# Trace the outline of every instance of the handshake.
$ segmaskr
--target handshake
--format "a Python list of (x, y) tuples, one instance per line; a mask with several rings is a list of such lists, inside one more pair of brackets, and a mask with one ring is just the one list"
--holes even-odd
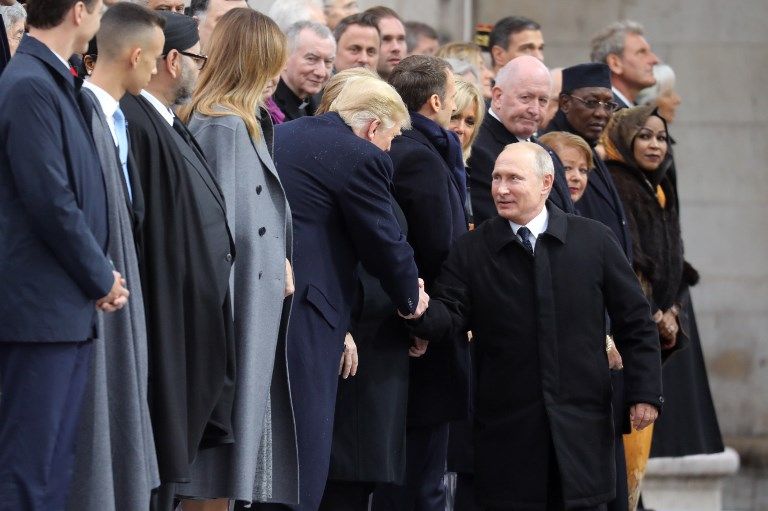
[(430, 298), (428, 294), (424, 291), (424, 283), (423, 279), (419, 278), (418, 280), (419, 294), (419, 301), (416, 309), (413, 313), (408, 315), (404, 315), (398, 311), (398, 314), (403, 318), (407, 320), (411, 320), (418, 319), (425, 313), (429, 305)]
[(96, 302), (96, 308), (106, 312), (114, 312), (124, 307), (127, 303), (128, 298), (130, 294), (126, 287), (126, 282), (118, 271), (113, 271), (114, 279), (115, 279), (112, 288), (108, 294)]

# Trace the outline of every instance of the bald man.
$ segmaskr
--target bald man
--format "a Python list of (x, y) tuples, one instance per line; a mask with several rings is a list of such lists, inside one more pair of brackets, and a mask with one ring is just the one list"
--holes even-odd
[[(471, 170), (469, 178), (474, 221), (476, 225), (489, 218), (495, 216), (495, 209), (490, 195), (492, 170), (497, 157), (506, 146), (521, 141), (531, 141), (537, 131), (542, 125), (547, 106), (550, 100), (552, 86), (550, 73), (546, 66), (536, 58), (528, 55), (514, 58), (499, 70), (492, 92), (491, 105), (481, 127), (468, 164)], [(562, 166), (553, 151), (550, 153), (555, 161), (555, 178), (551, 198), (559, 208), (569, 213), (573, 212), (573, 204), (570, 198)]]

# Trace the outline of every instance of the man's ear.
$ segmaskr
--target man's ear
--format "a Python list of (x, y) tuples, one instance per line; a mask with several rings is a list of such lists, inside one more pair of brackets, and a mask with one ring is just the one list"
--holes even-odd
[(129, 58), (131, 66), (134, 70), (137, 67), (140, 61), (142, 53), (142, 49), (139, 47), (135, 47), (130, 53)]
[(565, 114), (569, 113), (572, 102), (571, 96), (567, 94), (561, 93), (559, 96), (559, 109)]
[(381, 124), (381, 120), (376, 119), (371, 122), (366, 130), (365, 136), (368, 141), (373, 141), (377, 131)]
[(498, 113), (500, 109), (501, 103), (501, 97), (503, 93), (502, 89), (499, 86), (495, 85), (492, 89), (492, 93), (491, 106), (493, 107), (494, 111)]
[(606, 63), (608, 66), (612, 74), (621, 75), (623, 72), (623, 60), (619, 55), (615, 54), (609, 54), (606, 59)]
[(170, 74), (173, 79), (177, 78), (181, 74), (182, 64), (182, 56), (177, 50), (173, 49), (167, 53), (165, 60), (165, 64), (166, 71)]
[(433, 113), (439, 113), (442, 107), (442, 102), (438, 94), (432, 94), (427, 102)]
[(87, 12), (86, 7), (83, 1), (77, 1), (72, 7), (71, 15), (73, 23), (77, 26), (80, 26), (83, 20), (85, 13)]
[(546, 196), (548, 196), (550, 192), (553, 185), (554, 179), (554, 174), (545, 174), (543, 177), (543, 187), (542, 194)]
[(492, 62), (492, 66), (495, 67), (498, 63), (503, 61), (506, 55), (507, 51), (499, 45), (495, 45), (491, 48)]

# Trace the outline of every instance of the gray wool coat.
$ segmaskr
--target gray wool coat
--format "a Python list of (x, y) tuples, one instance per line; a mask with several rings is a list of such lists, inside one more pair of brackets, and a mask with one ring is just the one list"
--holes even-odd
[(107, 193), (109, 236), (108, 255), (117, 271), (125, 278), (131, 295), (126, 306), (117, 312), (105, 314), (99, 313), (92, 365), (92, 374), (85, 400), (77, 447), (77, 460), (68, 509), (72, 511), (103, 511), (136, 510), (148, 508), (151, 490), (160, 484), (147, 396), (148, 361), (146, 325), (138, 262), (132, 228), (132, 220), (126, 201), (121, 168), (118, 162), (114, 142), (101, 107), (90, 90), (83, 88), (83, 100), (101, 165)]
[(202, 149), (223, 193), (227, 206), (227, 219), (234, 236), (237, 253), (230, 281), (234, 314), (236, 345), (236, 389), (233, 416), (234, 444), (201, 450), (192, 467), (192, 482), (176, 486), (179, 495), (207, 498), (227, 498), (245, 501), (295, 503), (298, 499), (298, 461), (294, 420), (288, 381), (285, 335), (290, 308), (290, 299), (284, 299), (285, 275), (285, 260), (292, 257), (292, 226), (290, 209), (267, 145), (271, 140), (271, 123), (265, 114), (264, 135), (257, 140), (251, 138), (242, 119), (234, 115), (209, 117), (195, 113), (188, 126)]

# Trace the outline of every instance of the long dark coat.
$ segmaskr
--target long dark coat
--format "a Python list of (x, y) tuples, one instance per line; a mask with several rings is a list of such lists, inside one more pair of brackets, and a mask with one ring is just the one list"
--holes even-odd
[[(395, 196), (405, 215), (408, 225), (408, 240), (414, 250), (414, 256), (420, 275), (425, 281), (426, 290), (429, 294), (442, 265), (458, 238), (468, 230), (461, 185), (451, 171), (444, 156), (424, 133), (415, 126), (393, 141), (390, 153), (394, 167)], [(468, 417), (470, 404), (469, 395), (469, 352), (465, 333), (458, 333), (452, 341), (429, 347), (426, 354), (411, 361), (408, 410), (409, 424), (432, 425)]]
[[(496, 160), (505, 147), (509, 144), (518, 142), (517, 137), (506, 129), (502, 123), (487, 112), (479, 131), (478, 136), (472, 147), (472, 154), (468, 161), (471, 198), (475, 225), (479, 225), (485, 220), (496, 216), (496, 209), (491, 194), (491, 177)], [(544, 146), (553, 158), (555, 166), (555, 178), (549, 199), (562, 210), (568, 213), (574, 213), (574, 207), (569, 194), (563, 167), (559, 159), (548, 147)]]
[(293, 214), (295, 291), (292, 313), (288, 329), (288, 364), (297, 430), (300, 473), (300, 502), (297, 510), (316, 510), (322, 497), (329, 466), (339, 362), (343, 349), (343, 340), (350, 324), (350, 313), (357, 282), (355, 269), (359, 261), (373, 275), (377, 277), (397, 308), (406, 314), (416, 309), (418, 301), (417, 269), (413, 259), (413, 252), (402, 233), (391, 207), (392, 165), (388, 156), (372, 144), (356, 136), (336, 112), (314, 117), (304, 117), (275, 127), (275, 162)]
[(566, 506), (590, 506), (609, 501), (615, 493), (614, 435), (611, 408), (611, 386), (605, 347), (605, 309), (611, 317), (615, 338), (624, 359), (627, 403), (645, 402), (661, 408), (661, 372), (658, 334), (634, 272), (606, 227), (596, 222), (564, 213), (548, 202), (549, 219), (547, 230), (538, 237), (533, 257), (524, 248), (507, 221), (498, 216), (461, 238), (446, 262), (425, 316), (413, 326), (414, 333), (436, 342), (455, 331), (472, 330), (477, 344), (478, 388), (475, 414), (476, 494), (484, 506), (545, 509), (548, 487), (549, 459), (557, 459), (563, 493)]
[(149, 399), (162, 482), (189, 482), (190, 466), (200, 448), (232, 441), (231, 415), (234, 390), (234, 330), (229, 292), (229, 277), (234, 256), (234, 244), (227, 223), (223, 196), (198, 148), (188, 145), (147, 100), (139, 96), (126, 95), (120, 103), (127, 120), (132, 152), (140, 175), (145, 207), (140, 263), (147, 321), (150, 367)]

